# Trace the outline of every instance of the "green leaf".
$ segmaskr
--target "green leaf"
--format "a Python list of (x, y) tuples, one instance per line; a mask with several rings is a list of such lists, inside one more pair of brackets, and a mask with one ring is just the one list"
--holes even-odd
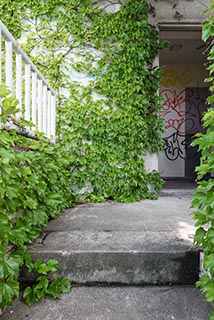
[(24, 206), (25, 208), (36, 209), (38, 205), (37, 201), (31, 198), (27, 198), (24, 202)]
[(204, 238), (206, 234), (206, 231), (201, 227), (197, 229), (195, 234), (194, 241), (196, 245), (201, 245), (203, 242)]
[(1, 299), (5, 302), (6, 305), (10, 305), (11, 304), (14, 297), (18, 297), (19, 293), (19, 283), (17, 280), (13, 279), (9, 279), (4, 282), (0, 282), (0, 295)]
[(61, 292), (62, 293), (69, 293), (71, 288), (71, 283), (70, 279), (66, 278), (57, 277), (54, 281), (52, 281), (48, 288), (47, 293), (49, 295), (53, 297), (54, 298), (58, 298)]
[(16, 253), (12, 253), (10, 256), (4, 259), (1, 258), (0, 261), (0, 279), (4, 279), (10, 276), (10, 277), (15, 276), (18, 274), (20, 267), (23, 263), (23, 261), (20, 255)]
[(50, 259), (50, 261), (49, 259), (47, 263), (48, 271), (51, 272), (56, 272), (58, 269), (58, 261), (54, 259)]
[(1, 212), (0, 217), (0, 239), (2, 236), (3, 235), (10, 230), (10, 221), (7, 215), (6, 214), (2, 214)]
[(29, 307), (33, 305), (35, 303), (36, 299), (36, 297), (34, 291), (31, 287), (27, 287), (24, 291), (23, 297), (25, 302)]

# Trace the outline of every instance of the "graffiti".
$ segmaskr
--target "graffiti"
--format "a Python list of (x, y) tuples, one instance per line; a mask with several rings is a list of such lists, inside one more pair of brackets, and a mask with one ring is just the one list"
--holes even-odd
[(203, 111), (204, 105), (204, 100), (199, 95), (195, 99), (195, 91), (190, 88), (184, 89), (177, 93), (176, 90), (164, 89), (159, 93), (164, 97), (163, 108), (160, 112), (160, 116), (164, 117), (165, 123), (165, 129), (172, 129), (176, 132), (180, 134), (193, 134), (197, 132), (201, 126), (201, 116)]
[(197, 155), (197, 150), (192, 148), (191, 152), (187, 152), (194, 134), (202, 131), (201, 120), (203, 111), (205, 110), (205, 99), (200, 97), (199, 90), (192, 88), (182, 89), (179, 93), (175, 90), (169, 89), (163, 89), (160, 94), (164, 97), (163, 108), (160, 112), (160, 114), (164, 119), (164, 125), (166, 132), (167, 136), (164, 138), (165, 144), (164, 148), (165, 154), (168, 160), (175, 161), (179, 157), (183, 159), (188, 159), (193, 158)]
[(189, 148), (192, 141), (192, 135), (182, 135), (176, 132), (175, 132), (170, 135), (164, 138), (165, 145), (164, 146), (164, 151), (166, 156), (168, 160), (173, 161), (174, 161), (179, 157), (182, 159), (190, 159), (194, 158), (197, 154), (197, 150), (195, 147), (191, 155), (192, 156), (187, 156), (187, 149)]
[(191, 68), (187, 68), (180, 72), (173, 69), (167, 69), (164, 69), (163, 75), (162, 86), (166, 88), (168, 88), (171, 86), (176, 87), (174, 86), (179, 85), (182, 87), (187, 87), (189, 83), (193, 80), (192, 79), (190, 75), (191, 71)]

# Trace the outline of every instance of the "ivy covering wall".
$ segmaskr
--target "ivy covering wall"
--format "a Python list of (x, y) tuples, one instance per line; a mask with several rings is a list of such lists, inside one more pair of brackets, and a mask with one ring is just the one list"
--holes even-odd
[[(96, 201), (111, 199), (122, 201), (133, 201), (148, 197), (152, 198), (161, 185), (158, 172), (146, 172), (144, 165), (144, 158), (147, 149), (155, 153), (161, 146), (160, 134), (162, 125), (157, 113), (160, 107), (160, 99), (157, 93), (160, 80), (160, 69), (153, 66), (153, 62), (161, 47), (156, 27), (149, 23), (149, 14), (154, 13), (154, 9), (148, 5), (146, 1), (130, 1), (123, 5), (118, 1), (118, 11), (111, 13), (106, 12), (111, 5), (111, 1), (106, 1), (103, 8), (98, 1), (85, 0), (77, 1), (54, 0), (47, 1), (33, 0), (25, 1), (1, 0), (0, 5), (0, 18), (14, 36), (22, 39), (22, 46), (58, 93), (58, 140), (56, 145), (52, 145), (42, 136), (36, 141), (18, 135), (13, 131), (8, 132), (4, 125), (0, 131), (0, 269), (0, 309), (12, 303), (13, 299), (18, 296), (20, 291), (19, 278), (20, 269), (25, 266), (31, 271), (39, 273), (39, 277), (33, 287), (27, 287), (24, 292), (24, 298), (28, 305), (40, 300), (47, 294), (56, 298), (62, 292), (68, 292), (70, 288), (70, 280), (58, 278), (49, 282), (47, 275), (57, 270), (57, 261), (51, 260), (45, 262), (40, 259), (33, 262), (26, 246), (39, 236), (42, 228), (50, 218), (55, 218), (65, 208), (71, 206), (74, 201), (81, 197)], [(1, 123), (6, 123), (8, 119), (13, 119), (17, 111), (17, 101), (8, 90), (0, 85)], [(87, 86), (71, 80), (70, 68), (87, 75), (89, 79)]]
[[(119, 1), (113, 4), (118, 6), (116, 12), (106, 12), (113, 6), (111, 1), (102, 2), (85, 0), (81, 1), (50, 1), (21, 1), (15, 5), (13, 1), (1, 1), (0, 18), (15, 36), (19, 36), (24, 32), (26, 41), (25, 48), (41, 71), (59, 92), (58, 117), (58, 134), (60, 143), (66, 147), (70, 154), (69, 158), (72, 169), (72, 182), (74, 189), (95, 201), (103, 201), (110, 198), (120, 201), (132, 201), (153, 196), (161, 188), (161, 181), (157, 172), (147, 172), (144, 165), (144, 161), (147, 151), (157, 152), (161, 147), (162, 143), (161, 138), (162, 123), (157, 113), (160, 108), (160, 98), (157, 93), (160, 81), (160, 69), (152, 64), (161, 47), (156, 27), (149, 22), (149, 16), (154, 13), (154, 9), (145, 1), (132, 0), (123, 4)], [(78, 82), (71, 81), (70, 69), (86, 74), (90, 80), (86, 86)]]

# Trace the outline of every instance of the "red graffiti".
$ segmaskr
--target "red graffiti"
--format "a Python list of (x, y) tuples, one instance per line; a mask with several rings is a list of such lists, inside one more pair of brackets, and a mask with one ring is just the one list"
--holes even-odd
[(163, 89), (160, 93), (164, 98), (163, 106), (163, 110), (160, 111), (160, 115), (165, 118), (165, 129), (174, 129), (174, 131), (180, 134), (188, 134), (186, 133), (192, 134), (198, 132), (198, 128), (201, 124), (200, 121), (201, 117), (200, 106), (204, 104), (204, 100), (199, 97), (197, 99), (197, 103), (193, 101), (194, 91), (190, 88), (186, 89), (188, 90), (184, 89), (180, 92), (176, 92), (176, 90), (167, 89)]

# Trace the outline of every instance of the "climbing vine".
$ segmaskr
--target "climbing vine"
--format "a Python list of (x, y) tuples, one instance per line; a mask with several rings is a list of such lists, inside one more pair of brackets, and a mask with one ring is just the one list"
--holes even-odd
[[(51, 260), (45, 262), (40, 259), (33, 262), (26, 246), (39, 236), (42, 227), (47, 223), (49, 218), (55, 218), (65, 207), (70, 206), (75, 197), (74, 192), (93, 201), (103, 201), (110, 198), (121, 201), (132, 201), (147, 197), (153, 197), (153, 193), (159, 190), (161, 183), (158, 172), (147, 172), (144, 166), (144, 160), (147, 150), (155, 152), (161, 147), (160, 133), (162, 124), (157, 114), (160, 107), (160, 99), (157, 93), (161, 74), (158, 67), (153, 66), (153, 61), (161, 48), (156, 27), (149, 23), (149, 14), (155, 11), (146, 1), (130, 1), (123, 5), (118, 0), (116, 12), (107, 12), (113, 4), (108, 0), (104, 6), (99, 6), (99, 2), (86, 0), (69, 2), (65, 1), (43, 1), (35, 0), (14, 2), (2, 0), (0, 4), (0, 18), (16, 38), (22, 37), (22, 46), (58, 93), (58, 142), (54, 147), (42, 136), (36, 142), (8, 130), (6, 126), (2, 126), (0, 132), (1, 146), (0, 159), (1, 163), (0, 206), (0, 308), (10, 304), (19, 293), (19, 272), (24, 265), (30, 270), (39, 274), (37, 281), (33, 287), (25, 288), (24, 299), (30, 305), (35, 301), (39, 301), (46, 294), (56, 297), (62, 292), (69, 292), (70, 280), (58, 278), (51, 282), (46, 275), (57, 270), (57, 261)], [(0, 87), (2, 112), (1, 117), (2, 125), (9, 119), (13, 119), (17, 109), (17, 102), (5, 88)], [(87, 84), (73, 81), (70, 76), (71, 68), (76, 72), (87, 75)]]
[[(72, 0), (30, 0), (26, 1), (0, 0), (0, 18), (16, 38), (22, 38), (22, 46), (58, 93), (58, 143), (54, 146), (42, 140), (32, 141), (1, 128), (0, 133), (1, 144), (0, 225), (0, 307), (10, 304), (19, 291), (18, 273), (24, 264), (31, 270), (41, 274), (33, 288), (27, 288), (24, 297), (29, 305), (40, 299), (46, 294), (57, 297), (59, 293), (68, 291), (70, 285), (67, 279), (57, 279), (51, 283), (44, 275), (57, 269), (57, 263), (54, 259), (44, 263), (41, 259), (32, 264), (26, 245), (38, 237), (42, 226), (47, 223), (48, 218), (53, 218), (71, 202), (77, 194), (94, 201), (103, 201), (110, 198), (120, 201), (131, 201), (152, 197), (162, 187), (158, 171), (148, 172), (145, 167), (144, 159), (148, 151), (156, 152), (162, 147), (161, 134), (163, 126), (157, 112), (161, 107), (158, 92), (161, 74), (160, 69), (154, 65), (155, 58), (165, 43), (160, 43), (157, 29), (150, 21), (150, 14), (154, 15), (155, 9), (148, 2), (137, 0), (124, 1)], [(2, 91), (2, 98), (6, 105), (13, 108), (9, 111), (5, 109), (6, 117), (12, 115), (17, 104)], [(74, 81), (72, 73), (77, 73), (82, 81)], [(182, 18), (174, 5), (177, 17)], [(204, 39), (211, 38), (209, 33)], [(210, 52), (212, 58), (213, 49)]]
[[(154, 8), (145, 1), (136, 0), (125, 3), (106, 1), (101, 7), (98, 1), (90, 1), (86, 0), (69, 2), (62, 0), (60, 1), (34, 1), (24, 2), (17, 11), (12, 4), (4, 0), (1, 5), (5, 14), (0, 17), (11, 30), (15, 34), (19, 35), (21, 29), (25, 34), (26, 42), (24, 48), (32, 57), (35, 63), (58, 91), (59, 95), (58, 108), (58, 132), (59, 142), (67, 148), (72, 169), (73, 186), (77, 193), (96, 201), (103, 201), (110, 198), (120, 201), (133, 201), (148, 197), (153, 197), (162, 185), (157, 171), (149, 172), (145, 169), (144, 161), (147, 151), (156, 152), (162, 147), (161, 137), (162, 123), (157, 113), (160, 108), (160, 98), (157, 93), (159, 86), (161, 73), (159, 68), (153, 65), (154, 60), (162, 46), (159, 40), (157, 28), (149, 22), (149, 15), (154, 13)], [(71, 75), (71, 71), (85, 76), (87, 83), (75, 81)], [(11, 15), (13, 21), (11, 25)]]
[[(42, 136), (36, 140), (32, 140), (23, 136), (18, 135), (14, 130), (9, 130), (8, 125), (8, 120), (15, 121), (15, 115), (18, 110), (17, 105), (17, 101), (5, 87), (1, 84), (0, 89), (1, 112), (0, 145), (0, 309), (11, 304), (14, 298), (19, 295), (19, 273), (22, 266), (26, 266), (30, 272), (35, 272), (40, 275), (38, 278), (38, 282), (35, 286), (26, 288), (24, 295), (25, 301), (30, 305), (35, 301), (41, 300), (46, 294), (56, 297), (62, 292), (68, 292), (70, 288), (70, 280), (58, 278), (50, 282), (46, 276), (50, 272), (55, 272), (58, 268), (58, 262), (55, 260), (50, 260), (45, 263), (42, 259), (32, 262), (30, 253), (28, 251), (27, 245), (33, 242), (40, 235), (42, 227), (47, 224), (48, 219), (57, 217), (61, 210), (72, 205), (74, 196), (70, 188), (70, 173), (68, 160), (64, 159), (65, 151), (59, 146), (50, 145), (49, 141)], [(20, 119), (17, 125), (23, 125)]]
[[(214, 109), (210, 107), (203, 117), (204, 127), (208, 131), (204, 134), (197, 134), (197, 138), (193, 145), (197, 145), (201, 153), (201, 158), (200, 165), (197, 169), (198, 177), (198, 186), (192, 201), (192, 206), (197, 209), (194, 213), (197, 228), (195, 236), (195, 244), (202, 246), (204, 254), (204, 267), (207, 271), (206, 274), (202, 275), (200, 279), (197, 283), (197, 285), (205, 295), (207, 302), (214, 302), (214, 220), (213, 216), (214, 204), (213, 200), (214, 194), (214, 181), (212, 175), (214, 168), (214, 156), (213, 152), (214, 142)], [(208, 62), (207, 70), (209, 71), (209, 76), (206, 80), (210, 85), (210, 95), (207, 101), (208, 104), (213, 105), (214, 103), (214, 1), (212, 0), (209, 9), (205, 10), (204, 13), (208, 14), (208, 18), (202, 23), (203, 31), (202, 36), (207, 46), (206, 51)], [(210, 320), (214, 320), (214, 309), (210, 315)]]

